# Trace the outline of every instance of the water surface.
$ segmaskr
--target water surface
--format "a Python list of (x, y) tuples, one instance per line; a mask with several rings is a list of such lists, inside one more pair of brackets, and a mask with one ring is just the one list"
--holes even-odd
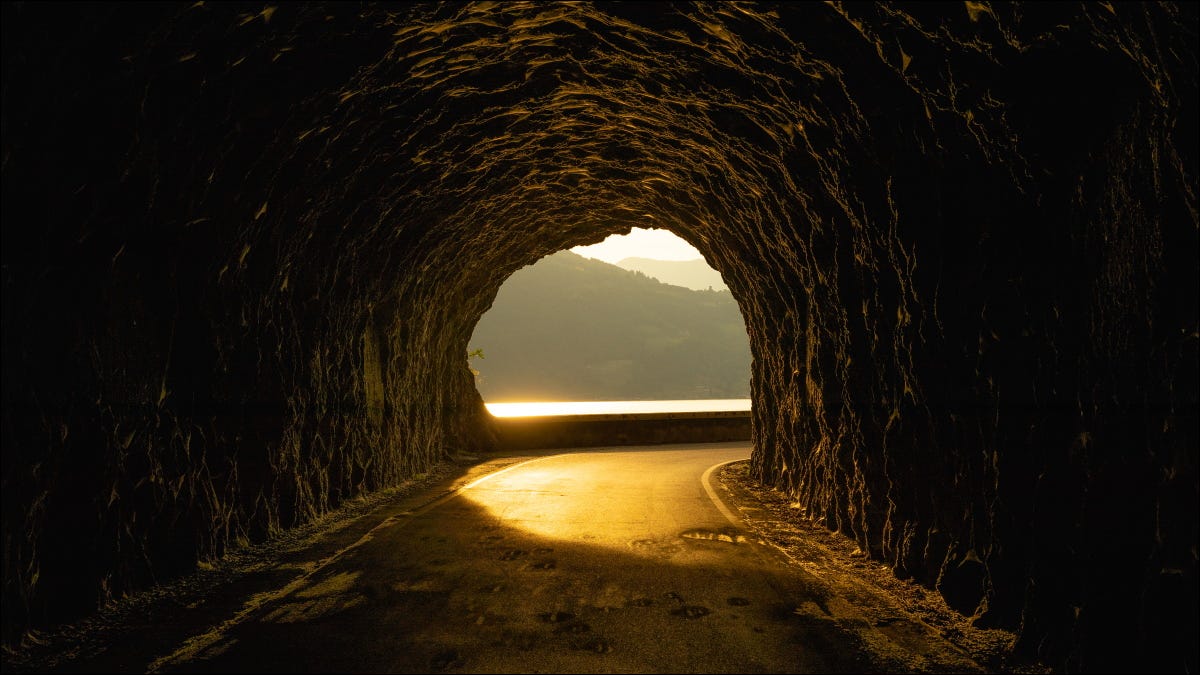
[(746, 411), (751, 409), (751, 399), (705, 399), (703, 400), (655, 400), (633, 401), (569, 401), (484, 403), (493, 416), (504, 417), (604, 414)]

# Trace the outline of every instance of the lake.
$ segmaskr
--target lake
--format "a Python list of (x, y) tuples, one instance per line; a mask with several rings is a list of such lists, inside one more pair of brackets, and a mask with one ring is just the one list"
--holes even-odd
[(643, 413), (709, 412), (751, 411), (751, 399), (706, 399), (700, 400), (599, 401), (528, 402), (484, 403), (493, 416), (500, 417)]

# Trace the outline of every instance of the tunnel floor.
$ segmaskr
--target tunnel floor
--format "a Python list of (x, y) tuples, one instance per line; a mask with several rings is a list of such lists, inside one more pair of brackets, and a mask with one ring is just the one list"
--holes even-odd
[[(128, 597), (80, 623), (29, 634), (22, 645), (4, 651), (4, 672), (163, 672), (165, 655), (185, 651), (198, 637), (222, 625), (235, 623), (243, 608), (257, 606), (299, 578), (314, 571), (390, 517), (414, 512), (438, 501), (482, 477), (536, 457), (559, 454), (562, 449), (501, 453), (442, 465), (428, 475), (370, 499), (355, 502), (308, 527), (292, 531), (262, 545), (248, 547), (175, 582)], [(1015, 635), (1004, 630), (974, 628), (969, 619), (949, 609), (937, 594), (917, 584), (900, 580), (883, 564), (866, 558), (852, 540), (809, 522), (783, 493), (757, 484), (748, 477), (748, 462), (731, 463), (716, 472), (713, 481), (727, 503), (735, 506), (750, 533), (783, 554), (791, 564), (820, 579), (836, 596), (850, 600), (857, 614), (901, 649), (912, 649), (909, 663), (917, 673), (937, 663), (977, 663), (981, 672), (1051, 672), (1039, 664), (1018, 661), (1009, 650)]]

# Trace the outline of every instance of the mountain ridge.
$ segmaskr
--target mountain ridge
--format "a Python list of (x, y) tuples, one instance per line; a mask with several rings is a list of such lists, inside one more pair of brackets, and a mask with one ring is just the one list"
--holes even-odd
[(516, 272), (503, 284), (490, 309), (479, 319), (469, 345), (483, 350), (484, 358), (471, 360), (471, 367), (478, 371), (477, 386), (487, 402), (531, 400), (657, 400), (749, 397), (750, 356), (744, 320), (729, 291), (695, 290), (659, 281), (643, 273), (562, 250)]
[(614, 264), (624, 269), (641, 272), (665, 283), (695, 290), (728, 290), (719, 272), (709, 266), (703, 258), (682, 261), (676, 260), (663, 260), (645, 257), (626, 257)]

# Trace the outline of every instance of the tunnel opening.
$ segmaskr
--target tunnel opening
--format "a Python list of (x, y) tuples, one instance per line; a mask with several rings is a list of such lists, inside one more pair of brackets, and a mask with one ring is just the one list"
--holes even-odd
[(743, 315), (718, 272), (709, 267), (696, 249), (668, 231), (634, 228), (629, 235), (614, 234), (599, 244), (556, 252), (506, 278), (491, 306), (475, 326), (469, 345), (476, 385), (492, 413), (513, 414), (516, 404), (605, 402), (592, 408), (617, 413), (667, 411), (670, 401), (709, 401), (710, 406), (732, 405), (749, 410), (750, 356)]
[(509, 275), (473, 330), (468, 346), (469, 370), (493, 423), (499, 448), (571, 447), (749, 440), (751, 436), (750, 353), (742, 310), (720, 275), (693, 246), (667, 229), (634, 228), (587, 246), (566, 246)]

